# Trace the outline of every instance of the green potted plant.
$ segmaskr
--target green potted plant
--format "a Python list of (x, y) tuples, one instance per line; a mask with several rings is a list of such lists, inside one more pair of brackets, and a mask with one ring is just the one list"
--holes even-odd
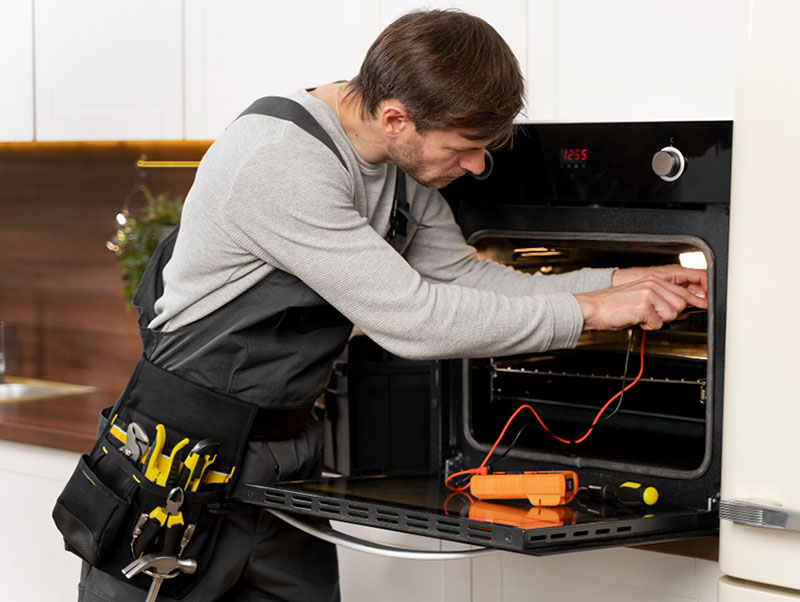
[(117, 255), (117, 261), (125, 286), (120, 294), (128, 300), (130, 308), (133, 295), (140, 281), (151, 256), (160, 241), (170, 233), (179, 223), (184, 200), (182, 196), (171, 198), (166, 194), (154, 195), (145, 185), (139, 185), (136, 192), (142, 193), (145, 203), (140, 213), (133, 215), (126, 207), (117, 216), (117, 231), (106, 246)]

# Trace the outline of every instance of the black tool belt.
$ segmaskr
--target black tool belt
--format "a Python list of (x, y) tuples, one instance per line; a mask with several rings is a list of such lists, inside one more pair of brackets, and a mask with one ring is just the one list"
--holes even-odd
[[(190, 575), (176, 571), (175, 577), (164, 581), (162, 592), (177, 600), (188, 594), (210, 559), (229, 497), (249, 438), (273, 440), (290, 438), (302, 431), (310, 409), (284, 410), (260, 409), (256, 406), (197, 385), (154, 365), (143, 358), (139, 362), (125, 391), (114, 406), (104, 410), (105, 423), (92, 450), (83, 456), (54, 507), (53, 516), (68, 549), (99, 569), (126, 581), (122, 570), (136, 560), (150, 554), (168, 555), (197, 565)], [(131, 583), (146, 590), (152, 582), (147, 573), (130, 577)], [(148, 441), (146, 446), (134, 434), (144, 432)]]

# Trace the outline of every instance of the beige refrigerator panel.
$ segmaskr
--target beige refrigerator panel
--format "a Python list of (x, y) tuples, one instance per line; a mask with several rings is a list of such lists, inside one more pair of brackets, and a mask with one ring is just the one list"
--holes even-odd
[(733, 145), (729, 280), (723, 444), (720, 567), (726, 575), (762, 584), (800, 590), (800, 480), (796, 475), (800, 457), (800, 324), (798, 320), (800, 240), (800, 197), (797, 180), (800, 139), (800, 41), (795, 32), (800, 19), (800, 3), (795, 0), (739, 0), (740, 30)]

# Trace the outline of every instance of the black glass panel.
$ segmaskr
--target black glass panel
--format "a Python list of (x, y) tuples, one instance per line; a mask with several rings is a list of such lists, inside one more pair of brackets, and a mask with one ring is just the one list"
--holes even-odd
[(583, 548), (638, 543), (664, 538), (666, 534), (681, 536), (715, 533), (718, 520), (715, 513), (681, 507), (678, 500), (660, 500), (653, 506), (627, 506), (594, 499), (581, 493), (566, 506), (535, 507), (524, 501), (480, 501), (444, 487), (442, 477), (427, 475), (406, 476), (333, 478), (311, 481), (287, 482), (269, 486), (247, 485), (243, 497), (249, 503), (304, 514), (485, 546), (535, 554), (563, 551), (577, 547)]

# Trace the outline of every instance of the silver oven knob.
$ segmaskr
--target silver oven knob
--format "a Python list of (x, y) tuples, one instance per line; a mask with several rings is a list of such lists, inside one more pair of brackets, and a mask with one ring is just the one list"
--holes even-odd
[(662, 179), (669, 182), (676, 180), (681, 176), (685, 168), (685, 159), (682, 153), (675, 147), (669, 146), (663, 148), (654, 154), (651, 165), (654, 172)]

